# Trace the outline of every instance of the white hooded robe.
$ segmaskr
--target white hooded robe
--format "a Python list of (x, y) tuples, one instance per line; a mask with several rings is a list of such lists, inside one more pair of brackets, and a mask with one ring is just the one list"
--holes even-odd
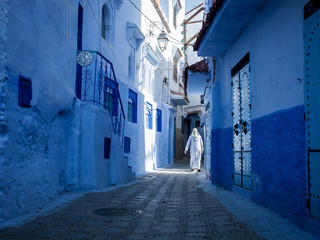
[(201, 152), (203, 152), (203, 143), (202, 139), (200, 135), (196, 138), (190, 135), (188, 141), (186, 145), (185, 150), (187, 152), (190, 147), (190, 168), (193, 169), (200, 169), (201, 161)]

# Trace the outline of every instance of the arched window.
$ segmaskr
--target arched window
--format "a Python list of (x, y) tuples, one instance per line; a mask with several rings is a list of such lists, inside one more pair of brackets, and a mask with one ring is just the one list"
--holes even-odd
[(137, 93), (136, 93), (130, 89), (129, 90), (128, 105), (127, 120), (134, 123), (137, 123)]
[(157, 114), (156, 112), (157, 116), (156, 114), (157, 118), (156, 120), (157, 126), (157, 132), (161, 132), (162, 130), (162, 112), (161, 110), (157, 108)]
[(104, 4), (102, 9), (101, 26), (101, 36), (108, 41), (112, 40), (111, 39), (112, 27), (112, 13), (110, 10), (110, 9), (107, 4)]

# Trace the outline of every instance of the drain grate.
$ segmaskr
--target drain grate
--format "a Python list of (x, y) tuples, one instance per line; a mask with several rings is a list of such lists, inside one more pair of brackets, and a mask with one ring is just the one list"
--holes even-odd
[(141, 210), (126, 208), (100, 208), (102, 209), (97, 209), (93, 211), (93, 214), (101, 216), (122, 216), (137, 215), (142, 213), (142, 211)]

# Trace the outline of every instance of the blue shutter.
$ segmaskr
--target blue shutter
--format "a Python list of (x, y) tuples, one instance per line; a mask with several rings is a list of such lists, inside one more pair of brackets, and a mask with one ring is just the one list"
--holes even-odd
[(111, 139), (109, 138), (105, 138), (104, 145), (104, 159), (110, 159), (111, 142)]
[(130, 89), (129, 90), (129, 99), (130, 97), (133, 101), (134, 102), (132, 112), (132, 121), (133, 123), (137, 123), (137, 93), (136, 93)]
[(130, 153), (130, 138), (128, 137), (124, 137), (124, 152), (126, 153)]
[(20, 76), (19, 81), (19, 92), (18, 99), (19, 105), (25, 107), (29, 107), (31, 106), (32, 92), (32, 86), (31, 79), (26, 78), (22, 76)]
[(160, 109), (157, 109), (157, 131), (160, 132), (162, 131), (162, 113)]

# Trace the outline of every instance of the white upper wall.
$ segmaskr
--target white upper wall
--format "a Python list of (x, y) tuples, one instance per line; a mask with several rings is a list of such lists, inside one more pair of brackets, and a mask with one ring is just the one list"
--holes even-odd
[(276, 111), (304, 104), (303, 81), (298, 79), (303, 79), (303, 11), (304, 3), (299, 0), (286, 0), (280, 1), (272, 0), (267, 5), (248, 27), (240, 38), (227, 53), (226, 55), (217, 61), (217, 69), (216, 84), (220, 85), (221, 89), (221, 95), (222, 119), (230, 119), (230, 121), (223, 121), (226, 127), (231, 124), (232, 100), (232, 90), (230, 86), (231, 78), (231, 70), (242, 58), (248, 51), (250, 54), (252, 119), (257, 118)]
[[(161, 8), (171, 32), (169, 34), (168, 32), (155, 8), (154, 4), (149, 0), (148, 1), (144, 1), (141, 7), (142, 12), (152, 21), (156, 24), (155, 25), (150, 22), (147, 18), (142, 16), (141, 21), (141, 30), (146, 36), (145, 42), (151, 46), (153, 52), (156, 56), (160, 58), (161, 62), (158, 67), (160, 72), (161, 73), (157, 73), (158, 77), (157, 81), (162, 81), (165, 77), (169, 79), (169, 84), (171, 89), (178, 91), (179, 89), (179, 82), (172, 81), (173, 75), (173, 57), (179, 55), (178, 50), (183, 45), (178, 41), (181, 41), (182, 37), (181, 33), (182, 29), (181, 23), (183, 22), (184, 14), (184, 8), (185, 6), (184, 1), (180, 0), (182, 7), (181, 9), (177, 0), (165, 0), (169, 3), (166, 3), (166, 8), (163, 10), (164, 2), (160, 0), (160, 8)], [(167, 36), (169, 40), (167, 49), (162, 52), (158, 47), (157, 38), (161, 32), (162, 28), (166, 33), (172, 37)], [(177, 25), (175, 29), (173, 22), (173, 7), (177, 8), (178, 4), (180, 9), (177, 12)], [(182, 68), (178, 62), (178, 80), (180, 75), (182, 78)], [(139, 81), (143, 81), (142, 76), (143, 72), (140, 72)], [(157, 91), (162, 89), (157, 88), (154, 90)], [(155, 91), (153, 94), (154, 95), (158, 95)], [(155, 86), (158, 84), (150, 83)], [(180, 59), (184, 59), (180, 55)]]
[(188, 106), (192, 106), (201, 105), (200, 96), (199, 94), (190, 94), (189, 93), (188, 98), (190, 102), (188, 105)]
[[(202, 26), (202, 22), (197, 23), (187, 24), (186, 25), (186, 42), (194, 36), (199, 32)], [(187, 61), (189, 65), (191, 65), (197, 62), (202, 58), (198, 57), (197, 52), (193, 50), (193, 46), (191, 45), (186, 47), (186, 51)], [(189, 14), (185, 14), (185, 20), (187, 20), (194, 15), (197, 11), (203, 7), (204, 7), (204, 5), (200, 7), (193, 10), (191, 10), (205, 1), (202, 0), (198, 0), (196, 1), (192, 1), (192, 5), (190, 0), (188, 4), (189, 9), (185, 11)], [(199, 21), (203, 21), (203, 16), (204, 10), (203, 10), (190, 20), (190, 22)], [(197, 40), (196, 39), (195, 37), (190, 43), (191, 44), (195, 44), (193, 43)]]

